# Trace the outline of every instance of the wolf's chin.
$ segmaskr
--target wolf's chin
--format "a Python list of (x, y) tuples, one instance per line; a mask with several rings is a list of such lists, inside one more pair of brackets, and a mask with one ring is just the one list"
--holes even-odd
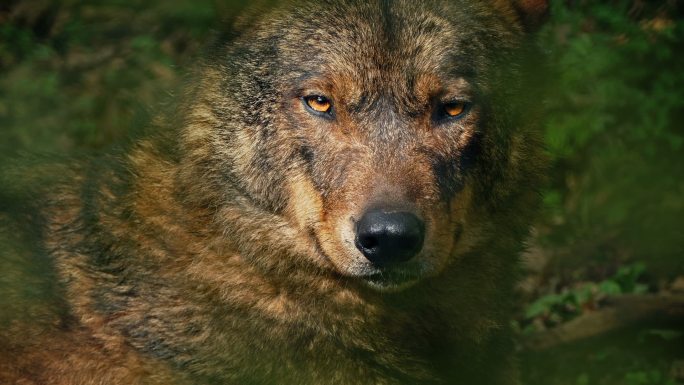
[(364, 280), (365, 285), (372, 289), (382, 292), (393, 293), (402, 291), (408, 289), (416, 284), (421, 280), (418, 279), (401, 282), (388, 282), (383, 280), (365, 279)]

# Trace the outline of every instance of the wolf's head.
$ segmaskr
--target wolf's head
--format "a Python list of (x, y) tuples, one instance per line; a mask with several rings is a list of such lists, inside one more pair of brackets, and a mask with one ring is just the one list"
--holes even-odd
[[(202, 142), (201, 150), (195, 151), (196, 164), (208, 163), (205, 173), (214, 175), (214, 188), (226, 190), (226, 204), (250, 206), (244, 215), (272, 214), (292, 228), (299, 242), (313, 245), (304, 258), (323, 268), (380, 289), (398, 289), (438, 273), (480, 244), (520, 238), (526, 229), (525, 219), (537, 180), (540, 148), (526, 116), (531, 98), (522, 87), (524, 51), (527, 32), (546, 10), (544, 1), (350, 1), (301, 1), (270, 9), (267, 14), (238, 21), (239, 37), (221, 46), (206, 67), (205, 76), (194, 101), (194, 127), (184, 133), (189, 142)], [(204, 122), (204, 131), (195, 127)]]

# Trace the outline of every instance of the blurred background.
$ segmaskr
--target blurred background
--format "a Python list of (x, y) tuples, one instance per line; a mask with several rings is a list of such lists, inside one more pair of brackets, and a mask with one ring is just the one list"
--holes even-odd
[[(546, 105), (545, 137), (552, 164), (550, 181), (544, 190), (544, 206), (525, 256), (525, 278), (519, 288), (522, 305), (514, 326), (519, 333), (524, 383), (544, 385), (590, 384), (671, 385), (684, 383), (684, 133), (684, 5), (682, 1), (608, 0), (604, 1), (552, 0), (552, 16), (538, 37), (549, 64), (548, 94), (538, 101)], [(0, 156), (17, 152), (63, 154), (100, 153), (143, 129), (157, 112), (163, 111), (212, 34), (236, 11), (230, 0), (101, 0), (95, 3), (83, 0), (1, 0), (0, 13)]]

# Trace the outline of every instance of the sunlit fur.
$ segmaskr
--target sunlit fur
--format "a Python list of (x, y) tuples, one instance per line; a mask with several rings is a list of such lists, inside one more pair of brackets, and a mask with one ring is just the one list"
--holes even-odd
[[(0, 318), (0, 383), (77, 384), (516, 384), (508, 325), (518, 256), (536, 205), (543, 161), (535, 125), (534, 98), (525, 87), (528, 32), (544, 8), (544, 1), (337, 1), (296, 2), (267, 10), (250, 11), (236, 24), (237, 38), (216, 44), (178, 102), (178, 113), (163, 120), (158, 134), (140, 140), (125, 154), (77, 166), (41, 200), (42, 230), (35, 256), (26, 259), (49, 265), (52, 272), (29, 275), (33, 281), (56, 279), (43, 290), (58, 294), (14, 301), (13, 313)], [(426, 221), (425, 245), (419, 255), (402, 265), (381, 269), (369, 263), (354, 245), (354, 224), (367, 209), (377, 207), (412, 211)], [(307, 95), (321, 95), (332, 101), (330, 112), (314, 113), (302, 102)], [(445, 103), (466, 100), (469, 107), (457, 117), (439, 118)], [(20, 283), (1, 290), (17, 293)]]

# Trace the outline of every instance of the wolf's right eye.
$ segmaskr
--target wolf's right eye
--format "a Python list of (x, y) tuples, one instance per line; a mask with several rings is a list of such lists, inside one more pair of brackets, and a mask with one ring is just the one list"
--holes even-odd
[(303, 98), (306, 106), (312, 111), (319, 114), (331, 114), (332, 110), (332, 102), (327, 98), (323, 96), (319, 95), (310, 95)]
[(465, 111), (466, 109), (466, 103), (464, 102), (451, 102), (453, 103), (448, 103), (444, 105), (444, 112), (450, 117), (458, 117), (462, 115)]

